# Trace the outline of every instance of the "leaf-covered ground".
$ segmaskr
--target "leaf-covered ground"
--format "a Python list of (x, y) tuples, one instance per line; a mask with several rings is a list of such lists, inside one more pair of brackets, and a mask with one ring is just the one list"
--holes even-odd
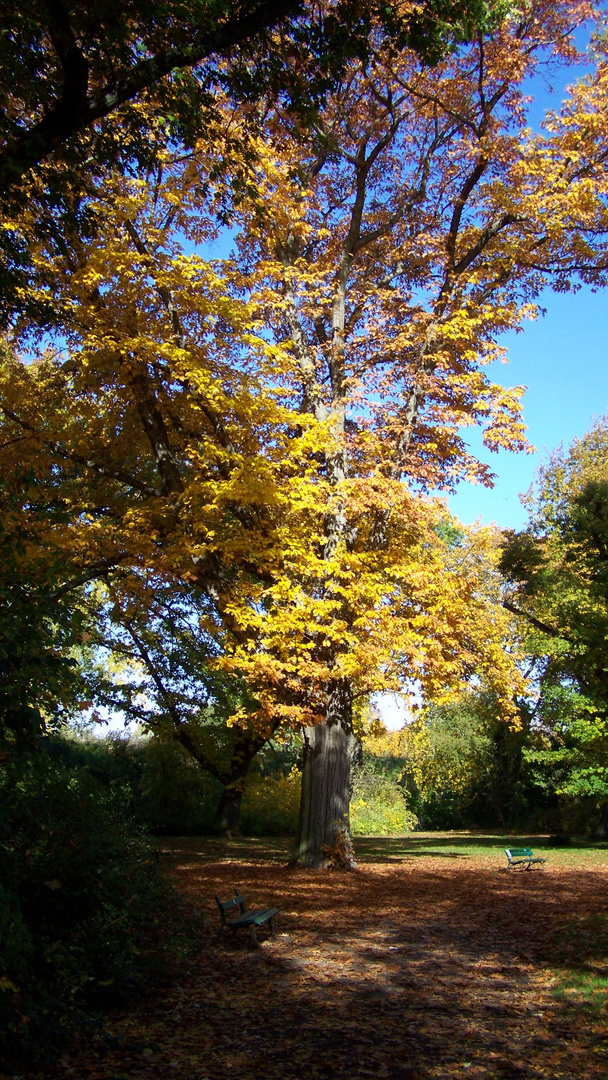
[[(607, 917), (608, 850), (543, 851), (548, 857), (546, 871), (505, 872), (500, 838), (470, 841), (419, 835), (401, 840), (359, 841), (360, 867), (355, 873), (290, 871), (285, 868), (287, 847), (282, 841), (222, 842), (196, 838), (163, 842), (164, 856), (182, 891), (207, 913), (199, 948), (167, 990), (105, 1019), (110, 1041), (97, 1037), (44, 1071), (47, 1078), (82, 1080), (225, 1080), (376, 1077), (409, 1080), (439, 1078), (606, 1078), (608, 1074), (608, 921)], [(262, 948), (253, 951), (246, 930), (220, 940), (215, 893), (226, 899), (238, 885), (252, 906), (278, 906), (277, 941), (261, 936)]]

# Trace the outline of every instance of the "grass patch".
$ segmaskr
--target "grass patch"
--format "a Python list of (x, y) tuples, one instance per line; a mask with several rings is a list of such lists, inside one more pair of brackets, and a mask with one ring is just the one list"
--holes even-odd
[(603, 968), (603, 974), (587, 971), (572, 971), (566, 975), (560, 972), (557, 976), (553, 993), (556, 1000), (582, 1010), (592, 1017), (599, 1019), (603, 1017), (608, 1017), (608, 964)]
[(595, 914), (577, 917), (564, 925), (557, 931), (554, 940), (554, 954), (559, 966), (553, 969), (554, 976), (553, 995), (562, 1004), (584, 1011), (591, 1018), (608, 1017), (608, 915)]
[[(493, 857), (497, 869), (507, 866), (503, 850), (508, 846), (530, 846), (536, 854), (547, 857), (547, 867), (591, 869), (608, 866), (608, 843), (574, 839), (570, 847), (556, 850), (547, 845), (548, 835), (516, 836), (512, 834), (460, 831), (456, 832), (418, 832), (395, 836), (355, 836), (354, 843), (358, 862), (363, 865), (367, 863), (391, 863), (412, 859), (434, 861), (440, 858), (453, 860), (454, 864), (462, 861)], [(162, 846), (167, 855), (178, 861), (182, 854), (194, 855), (203, 861), (288, 862), (293, 842), (289, 838), (273, 837), (244, 837), (228, 840), (216, 837), (168, 838), (162, 840)]]
[(531, 847), (535, 854), (548, 858), (547, 866), (582, 867), (606, 866), (608, 862), (608, 843), (575, 838), (569, 847), (556, 849), (548, 845), (548, 835), (515, 835), (511, 833), (487, 833), (468, 831), (444, 832), (417, 832), (398, 837), (377, 838), (373, 837), (357, 837), (355, 841), (357, 856), (362, 862), (389, 861), (412, 857), (433, 859), (439, 857), (457, 859), (496, 856), (499, 866), (507, 865), (503, 850), (507, 847)]

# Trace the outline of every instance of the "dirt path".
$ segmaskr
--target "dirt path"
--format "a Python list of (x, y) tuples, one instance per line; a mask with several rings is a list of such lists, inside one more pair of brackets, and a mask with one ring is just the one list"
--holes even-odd
[[(87, 1080), (188, 1080), (338, 1078), (372, 1077), (417, 1080), (436, 1078), (556, 1078), (593, 1080), (608, 1077), (608, 1032), (565, 999), (558, 1001), (552, 993), (553, 974), (564, 957), (563, 935), (580, 935), (580, 956), (584, 956), (586, 930), (606, 908), (608, 867), (562, 867), (527, 873), (504, 873), (494, 855), (469, 860), (456, 856), (367, 864), (355, 873), (288, 872), (278, 861), (230, 862), (202, 840), (184, 840), (171, 844), (178, 886), (208, 913), (199, 954), (162, 1000), (150, 998), (133, 1011), (112, 1017), (108, 1026), (121, 1045), (97, 1045), (58, 1064), (52, 1075)], [(238, 884), (252, 906), (272, 904), (280, 908), (277, 942), (265, 941), (256, 953), (245, 931), (218, 943), (218, 914), (212, 896), (227, 897)]]

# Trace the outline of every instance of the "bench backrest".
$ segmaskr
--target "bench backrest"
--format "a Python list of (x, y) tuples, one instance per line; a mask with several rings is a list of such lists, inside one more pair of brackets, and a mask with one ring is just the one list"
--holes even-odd
[(509, 859), (514, 858), (528, 858), (532, 857), (532, 850), (529, 848), (508, 848), (504, 850), (506, 854)]
[(223, 902), (216, 896), (215, 898), (219, 908), (222, 924), (225, 925), (226, 921), (226, 912), (230, 911), (239, 905), (242, 914), (244, 911), (245, 898), (235, 890), (235, 896), (227, 901)]

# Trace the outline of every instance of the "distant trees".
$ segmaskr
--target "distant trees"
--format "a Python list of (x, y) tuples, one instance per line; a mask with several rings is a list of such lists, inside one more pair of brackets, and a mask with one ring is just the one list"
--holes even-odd
[(403, 770), (415, 793), (415, 808), (425, 828), (485, 827), (510, 828), (546, 822), (555, 802), (546, 796), (548, 785), (535, 774), (529, 763), (528, 752), (535, 744), (535, 734), (531, 731), (526, 712), (522, 707), (516, 722), (506, 723), (494, 696), (488, 690), (469, 688), (466, 692), (445, 703), (427, 705), (401, 735), (400, 748), (403, 755)]
[(534, 723), (545, 733), (544, 745), (538, 745), (534, 759), (559, 771), (561, 792), (596, 807), (608, 798), (608, 644), (608, 424), (603, 417), (581, 438), (574, 441), (568, 452), (557, 450), (539, 471), (538, 480), (528, 496), (529, 524), (523, 531), (506, 535), (501, 562), (508, 585), (505, 603), (510, 611), (517, 614), (525, 648), (533, 659), (538, 692), (533, 712)]

